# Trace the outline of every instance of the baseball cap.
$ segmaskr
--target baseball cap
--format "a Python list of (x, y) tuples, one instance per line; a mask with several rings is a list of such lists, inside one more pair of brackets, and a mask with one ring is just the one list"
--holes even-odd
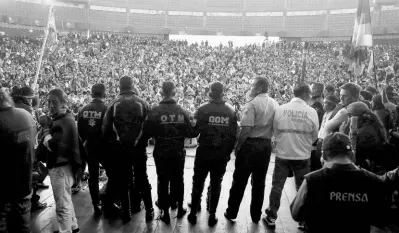
[(322, 143), (322, 151), (348, 151), (352, 150), (352, 148), (350, 140), (348, 136), (344, 134), (339, 132), (335, 132), (335, 133), (327, 135), (324, 139)]
[(355, 102), (348, 105), (347, 108), (347, 112), (353, 116), (360, 116), (370, 111), (369, 107), (364, 103), (360, 101), (359, 102)]

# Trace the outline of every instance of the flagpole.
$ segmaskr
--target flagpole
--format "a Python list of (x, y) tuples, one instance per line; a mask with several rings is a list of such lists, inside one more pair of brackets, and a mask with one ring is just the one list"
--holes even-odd
[(45, 47), (46, 45), (49, 32), (49, 27), (50, 17), (51, 17), (54, 6), (52, 4), (49, 8), (47, 24), (45, 30), (45, 35), (41, 50), (39, 60), (37, 65), (37, 69), (32, 87), (33, 90), (36, 90), (36, 86), (38, 79), (41, 67), (42, 61), (44, 55)]

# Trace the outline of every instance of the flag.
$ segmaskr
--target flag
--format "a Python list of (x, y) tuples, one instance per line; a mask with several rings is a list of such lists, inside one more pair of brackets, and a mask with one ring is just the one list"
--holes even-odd
[(367, 47), (372, 46), (372, 35), (371, 24), (370, 9), (369, 0), (359, 0), (358, 7), (356, 17), (355, 19), (354, 30), (352, 38), (352, 44), (351, 48), (354, 60), (353, 63), (355, 73), (357, 76), (362, 74), (365, 66), (363, 63), (367, 58)]
[(368, 67), (368, 72), (370, 75), (372, 71), (373, 73), (374, 69), (374, 54), (372, 50), (370, 52), (370, 59)]
[(48, 24), (47, 29), (47, 37), (45, 54), (48, 55), (50, 55), (54, 53), (57, 47), (58, 43), (56, 28), (55, 19), (55, 9), (53, 6), (49, 6), (51, 7), (50, 12)]
[(308, 46), (309, 46), (308, 42), (303, 42), (303, 46), (302, 59), (302, 70), (301, 81), (299, 82), (304, 82), (306, 77), (306, 70), (308, 50)]

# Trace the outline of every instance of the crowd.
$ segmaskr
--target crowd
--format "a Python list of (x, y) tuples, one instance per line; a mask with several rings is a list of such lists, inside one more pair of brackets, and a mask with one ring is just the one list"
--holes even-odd
[[(283, 187), (288, 176), (294, 176), (298, 194), (291, 207), (292, 214), (301, 229), (311, 232), (367, 232), (371, 225), (384, 226), (381, 212), (389, 210), (387, 199), (397, 187), (399, 171), (391, 171), (399, 166), (397, 155), (398, 125), (398, 94), (399, 63), (395, 63), (396, 50), (395, 46), (374, 46), (374, 68), (365, 67), (364, 75), (355, 78), (348, 64), (348, 47), (338, 43), (315, 43), (310, 45), (306, 68), (306, 77), (302, 80), (302, 45), (294, 42), (265, 43), (236, 48), (229, 42), (229, 46), (210, 47), (206, 43), (189, 45), (185, 42), (112, 34), (93, 35), (88, 39), (71, 34), (60, 37), (56, 50), (44, 58), (36, 92), (28, 87), (32, 84), (41, 43), (38, 39), (1, 37), (0, 72), (2, 89), (0, 93), (0, 136), (7, 144), (6, 150), (19, 152), (25, 161), (23, 169), (38, 163), (34, 159), (45, 162), (48, 169), (56, 204), (56, 213), (60, 232), (79, 232), (71, 195), (71, 187), (78, 182), (87, 163), (89, 167), (89, 187), (95, 213), (101, 215), (103, 203), (106, 214), (119, 209), (125, 222), (130, 221), (132, 213), (139, 212), (144, 202), (146, 222), (154, 218), (153, 203), (146, 168), (146, 147), (150, 138), (155, 140), (154, 157), (158, 178), (158, 199), (155, 203), (161, 210), (160, 220), (170, 224), (169, 208), (178, 209), (177, 218), (183, 217), (187, 211), (184, 207), (184, 138), (198, 138), (188, 222), (196, 224), (205, 180), (209, 172), (211, 177), (207, 200), (210, 226), (217, 224), (216, 211), (221, 190), (221, 184), (231, 152), (236, 151), (236, 161), (227, 209), (224, 216), (233, 221), (237, 216), (249, 176), (252, 175), (251, 218), (255, 224), (261, 220), (266, 175), (275, 139), (276, 156), (271, 193), (263, 221), (270, 227), (275, 227)], [(16, 189), (17, 202), (0, 203), (1, 224), (28, 232), (29, 201), (35, 195), (31, 180), (33, 175), (25, 170), (15, 179), (28, 185)], [(327, 222), (315, 213), (322, 203), (327, 207), (319, 211), (333, 219), (340, 212), (345, 213), (344, 230), (337, 226), (326, 229)], [(109, 178), (106, 195), (102, 204), (98, 188), (99, 164), (105, 167)], [(6, 172), (10, 170), (2, 165), (19, 163), (16, 156), (1, 164)], [(6, 214), (13, 211), (13, 205), (20, 206), (17, 218)], [(38, 129), (36, 144), (32, 137)]]
[[(262, 74), (271, 78), (271, 95), (281, 104), (289, 101), (293, 95), (293, 87), (301, 75), (302, 63), (302, 44), (297, 42), (287, 43), (267, 43), (234, 48), (230, 46), (209, 47), (206, 43), (188, 45), (185, 41), (170, 41), (157, 38), (139, 37), (114, 34), (95, 34), (88, 39), (75, 34), (59, 36), (59, 42), (55, 51), (43, 60), (38, 83), (39, 93), (43, 94), (55, 87), (62, 87), (69, 96), (71, 109), (78, 108), (89, 102), (89, 87), (97, 83), (104, 83), (107, 89), (107, 100), (112, 99), (118, 94), (118, 79), (125, 75), (134, 77), (137, 88), (143, 98), (151, 104), (155, 104), (161, 99), (160, 84), (167, 79), (177, 84), (177, 100), (193, 114), (195, 107), (206, 101), (207, 86), (214, 81), (220, 81), (226, 84), (226, 98), (238, 107), (245, 105), (250, 78), (255, 74)], [(13, 38), (2, 36), (0, 40), (0, 77), (3, 87), (24, 86), (32, 83), (35, 75), (42, 41), (25, 38)], [(353, 72), (349, 72), (346, 56), (348, 48), (343, 43), (311, 43), (309, 50), (306, 75), (308, 82), (317, 81), (334, 85), (355, 80)], [(399, 63), (395, 62), (395, 46), (374, 46), (374, 53), (378, 85), (385, 85), (388, 81), (397, 91)], [(365, 76), (359, 77), (358, 82), (362, 87), (375, 86), (374, 74), (365, 72)]]

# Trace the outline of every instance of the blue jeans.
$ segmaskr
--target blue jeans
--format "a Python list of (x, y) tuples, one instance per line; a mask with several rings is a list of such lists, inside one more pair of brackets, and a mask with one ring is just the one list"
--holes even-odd
[(30, 220), (31, 198), (32, 194), (20, 200), (10, 203), (5, 203), (0, 204), (0, 233), (30, 233)]
[(272, 181), (272, 187), (269, 199), (269, 206), (266, 212), (267, 215), (272, 217), (277, 218), (277, 213), (279, 209), (282, 191), (284, 187), (287, 178), (290, 171), (293, 171), (295, 178), (296, 190), (298, 190), (304, 180), (304, 176), (310, 172), (310, 159), (302, 160), (291, 160), (283, 159), (276, 157), (274, 171)]
[(70, 233), (74, 230), (78, 228), (77, 220), (75, 214), (74, 207), (72, 201), (72, 195), (71, 188), (74, 183), (74, 178), (71, 165), (67, 165), (50, 169), (49, 172), (54, 197), (56, 205), (56, 214), (60, 233)]

